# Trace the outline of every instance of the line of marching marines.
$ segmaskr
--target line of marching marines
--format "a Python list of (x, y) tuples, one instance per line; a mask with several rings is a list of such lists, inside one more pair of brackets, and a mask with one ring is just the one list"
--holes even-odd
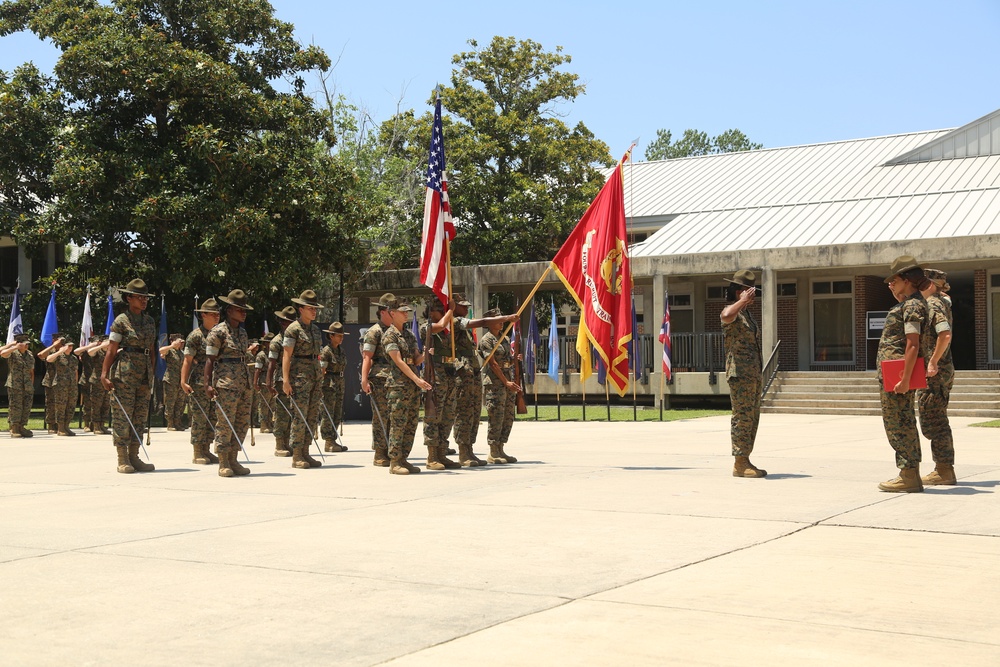
[[(60, 436), (74, 436), (70, 423), (82, 389), (86, 430), (103, 435), (109, 411), (119, 473), (150, 472), (156, 468), (139, 457), (148, 421), (156, 358), (167, 360), (163, 407), (168, 431), (184, 430), (182, 414), (186, 405), (190, 416), (193, 464), (218, 465), (218, 476), (231, 477), (251, 474), (237, 459), (249, 431), (253, 442), (252, 412), (259, 405), (262, 432), (274, 432), (276, 457), (291, 457), (292, 468), (307, 469), (323, 465), (309, 454), (310, 443), (323, 438), (325, 452), (346, 451), (337, 434), (342, 422), (346, 357), (341, 347), (346, 333), (338, 321), (321, 331), (315, 321), (322, 306), (313, 290), (306, 290), (287, 307), (274, 312), (282, 331), (251, 343), (242, 324), (252, 307), (242, 289), (204, 301), (196, 311), (201, 324), (185, 338), (174, 334), (168, 344), (158, 348), (155, 323), (145, 312), (150, 295), (145, 282), (138, 278), (119, 290), (127, 310), (114, 319), (109, 336), (94, 335), (87, 345), (76, 348), (60, 334), (37, 356), (45, 361), (46, 429)], [(363, 333), (361, 383), (372, 404), (373, 464), (400, 475), (421, 472), (407, 460), (416, 434), (422, 391), (436, 408), (425, 410), (424, 429), (428, 470), (440, 470), (517, 462), (504, 449), (511, 432), (520, 385), (515, 379), (515, 356), (509, 341), (499, 333), (504, 324), (517, 318), (492, 309), (479, 319), (467, 318), (470, 303), (457, 294), (448, 305), (432, 299), (419, 335), (430, 343), (422, 353), (407, 323), (414, 308), (388, 292), (378, 300), (378, 321)], [(0, 348), (0, 357), (7, 358), (10, 432), (12, 438), (33, 436), (27, 425), (33, 397), (34, 360), (27, 335), (17, 335), (14, 342)], [(489, 418), (489, 454), (485, 462), (473, 453), (484, 397)], [(450, 460), (449, 438), (453, 430), (459, 461)], [(477, 326), (488, 329), (477, 344), (471, 333)], [(424, 378), (415, 369), (426, 361)]]

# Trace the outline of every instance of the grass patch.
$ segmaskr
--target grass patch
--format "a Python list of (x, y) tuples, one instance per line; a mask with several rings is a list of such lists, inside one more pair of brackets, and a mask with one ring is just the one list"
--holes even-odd
[[(557, 410), (557, 406), (538, 406), (538, 421), (584, 421), (582, 405), (565, 405)], [(610, 412), (612, 422), (651, 421), (660, 421), (660, 409), (639, 408), (634, 414), (632, 406), (612, 406)], [(662, 420), (667, 421), (726, 415), (732, 414), (729, 410), (695, 409), (664, 409)], [(608, 410), (606, 406), (588, 405), (586, 412), (586, 422), (608, 422)], [(535, 421), (535, 408), (528, 405), (528, 414), (516, 416), (519, 421)]]
[(970, 426), (977, 427), (1000, 428), (1000, 420), (993, 420), (989, 421), (971, 424)]

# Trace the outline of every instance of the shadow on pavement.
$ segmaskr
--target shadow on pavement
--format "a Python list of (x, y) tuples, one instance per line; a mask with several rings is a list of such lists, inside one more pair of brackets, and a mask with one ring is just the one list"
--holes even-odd
[(990, 481), (972, 482), (966, 482), (960, 481), (956, 484), (959, 486), (980, 487), (993, 487), (1000, 486), (1000, 480), (988, 480)]
[(981, 494), (985, 493), (989, 494), (993, 493), (993, 491), (957, 486), (948, 487), (942, 486), (924, 486), (924, 492), (927, 493), (949, 495), (968, 495)]
[(167, 473), (190, 472), (197, 472), (202, 469), (181, 468), (167, 469), (158, 468), (153, 472), (160, 473)]
[(809, 478), (813, 475), (801, 474), (770, 473), (769, 473), (768, 474), (765, 479), (788, 479), (805, 478)]
[(663, 471), (684, 470), (688, 470), (693, 468), (679, 467), (651, 466), (639, 467), (641, 466), (627, 466), (618, 468), (622, 470), (633, 471)]

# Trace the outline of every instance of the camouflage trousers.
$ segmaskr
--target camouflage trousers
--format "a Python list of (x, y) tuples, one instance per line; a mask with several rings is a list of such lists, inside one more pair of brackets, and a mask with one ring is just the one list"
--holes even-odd
[[(319, 382), (300, 377), (292, 378), (294, 405), (290, 399), (288, 403), (293, 416), (291, 427), (289, 444), (290, 448), (301, 447), (308, 449), (312, 440), (310, 429), (313, 434), (317, 432), (320, 408), (319, 402), (322, 395), (322, 388)], [(307, 421), (302, 420), (303, 415)]]
[(457, 396), (457, 377), (449, 374), (442, 369), (436, 370), (432, 391), (436, 407), (436, 415), (429, 415), (425, 413), (423, 427), (424, 444), (428, 447), (448, 447), (449, 437), (456, 418)]
[(732, 407), (731, 430), (732, 456), (749, 456), (753, 451), (759, 424), (761, 400), (762, 378), (758, 376), (751, 377), (734, 377), (728, 379)]
[(55, 392), (55, 388), (50, 386), (44, 386), (45, 408), (45, 425), (53, 425), (57, 423), (57, 413)]
[(258, 418), (261, 428), (273, 429), (273, 417), (272, 413), (274, 409), (281, 409), (273, 405), (273, 398), (269, 396), (266, 389), (257, 391)]
[(54, 392), (55, 423), (69, 426), (72, 421), (76, 407), (78, 398), (78, 388), (76, 384), (60, 384), (53, 388)]
[(273, 433), (276, 438), (282, 438), (287, 441), (290, 436), (291, 426), (291, 413), (293, 409), (288, 399), (284, 394), (281, 388), (282, 384), (275, 384), (278, 394), (272, 399), (273, 413)]
[(928, 389), (918, 389), (916, 395), (919, 408), (919, 423), (921, 432), (930, 442), (933, 460), (937, 463), (954, 466), (954, 450), (952, 432), (947, 412), (951, 390), (954, 382), (954, 368), (950, 367), (940, 367), (937, 376), (927, 378)]
[(214, 444), (217, 455), (230, 451), (240, 453), (240, 442), (244, 441), (250, 425), (251, 391), (249, 384), (244, 380), (233, 379), (233, 387), (216, 389), (216, 407)]
[[(340, 382), (333, 387), (322, 387), (321, 399), (326, 409), (320, 406), (321, 429), (321, 436), (323, 440), (336, 440), (336, 432), (343, 420), (344, 383)], [(327, 414), (328, 410), (333, 419), (332, 424)]]
[(187, 404), (186, 395), (180, 388), (179, 383), (169, 382), (171, 383), (163, 382), (164, 404), (164, 415), (167, 426), (175, 428), (182, 428), (184, 410)]
[(914, 409), (914, 390), (901, 395), (891, 392), (887, 392), (882, 389), (880, 393), (883, 423), (889, 443), (895, 452), (896, 466), (901, 469), (917, 467), (921, 460), (921, 450)]
[(489, 385), (485, 391), (485, 399), (488, 416), (488, 442), (493, 443), (507, 443), (516, 413), (516, 393), (509, 390), (505, 386)]
[[(147, 423), (151, 385), (148, 379), (126, 379), (115, 382), (114, 398), (110, 398), (112, 416), (113, 444), (117, 447), (125, 447), (134, 442), (136, 437), (142, 438)], [(134, 434), (128, 420), (130, 420), (135, 430)]]
[(201, 445), (210, 446), (214, 439), (214, 432), (212, 427), (218, 419), (215, 408), (215, 403), (210, 401), (206, 393), (204, 384), (191, 385), (192, 391), (189, 397), (190, 401), (190, 420), (191, 424), (190, 443), (194, 445)]
[(457, 379), (456, 394), (456, 407), (454, 433), (456, 444), (472, 446), (476, 441), (481, 417), (483, 394), (481, 372), (471, 373), (460, 373)]
[(402, 386), (392, 385), (387, 392), (389, 431), (389, 453), (390, 459), (396, 459), (400, 457), (407, 457), (411, 451), (419, 417), (420, 396), (421, 390), (407, 378)]
[(110, 396), (106, 390), (97, 382), (90, 385), (89, 397), (91, 421), (102, 423), (106, 422), (110, 409)]
[(21, 387), (8, 387), (9, 415), (9, 420), (10, 424), (20, 424), (26, 426), (30, 416), (33, 398), (33, 391)]
[(388, 390), (384, 379), (370, 376), (369, 381), (371, 388), (370, 399), (373, 403), (372, 417), (373, 449), (388, 449), (386, 434), (390, 428), (389, 417)]

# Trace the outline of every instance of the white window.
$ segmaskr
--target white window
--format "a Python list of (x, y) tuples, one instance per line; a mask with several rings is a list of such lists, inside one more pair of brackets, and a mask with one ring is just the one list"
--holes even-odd
[(811, 283), (812, 362), (820, 364), (829, 363), (845, 364), (855, 362), (854, 339), (854, 322), (853, 281), (849, 279), (835, 279), (833, 280), (816, 280)]
[(694, 333), (694, 311), (692, 293), (688, 291), (686, 292), (668, 292), (668, 300), (670, 311), (670, 317), (671, 333)]

